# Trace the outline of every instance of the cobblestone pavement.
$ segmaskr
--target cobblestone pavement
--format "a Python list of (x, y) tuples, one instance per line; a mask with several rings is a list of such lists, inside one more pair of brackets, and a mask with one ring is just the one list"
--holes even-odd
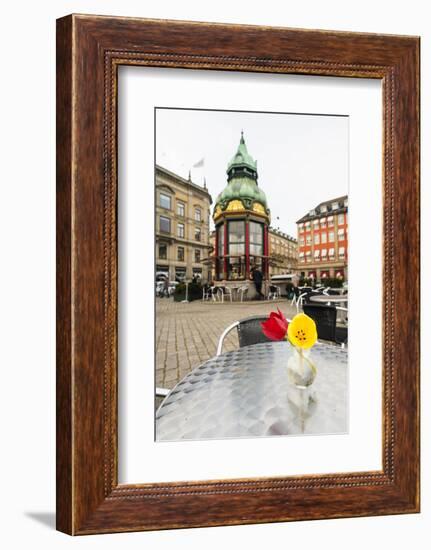
[[(186, 303), (173, 302), (172, 298), (156, 298), (156, 386), (170, 389), (187, 374), (203, 362), (215, 355), (219, 338), (225, 328), (236, 320), (253, 315), (266, 314), (279, 308), (290, 319), (296, 312), (295, 306), (290, 306), (290, 302), (285, 299), (273, 301), (257, 302), (233, 302), (217, 303), (197, 301)], [(225, 340), (223, 351), (230, 351), (238, 348), (238, 341), (236, 331), (232, 331)]]

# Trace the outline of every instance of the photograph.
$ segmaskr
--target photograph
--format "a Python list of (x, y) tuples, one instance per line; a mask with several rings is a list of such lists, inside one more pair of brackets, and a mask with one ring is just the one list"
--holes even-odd
[(304, 435), (347, 434), (349, 429), (348, 341), (348, 262), (349, 116), (320, 113), (268, 112), (164, 107), (154, 108), (155, 155), (154, 184), (155, 401), (155, 441), (172, 441)]
[(391, 550), (404, 550), (429, 538), (431, 519), (431, 442), (431, 346), (426, 346), (431, 327), (431, 215), (431, 170), (425, 153), (431, 149), (431, 29), (428, 3), (391, 0), (280, 2), (89, 0), (58, 0), (54, 2), (8, 2), (2, 5), (4, 53), (2, 100), (2, 261), (1, 277), (2, 453), (1, 541), (3, 549), (92, 550), (177, 550), (264, 549), (281, 545), (304, 550), (362, 550), (382, 544)]

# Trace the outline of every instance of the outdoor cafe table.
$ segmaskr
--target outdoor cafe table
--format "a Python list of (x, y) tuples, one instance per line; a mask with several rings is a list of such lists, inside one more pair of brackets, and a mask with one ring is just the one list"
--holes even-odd
[(320, 303), (340, 305), (347, 304), (348, 302), (348, 296), (346, 295), (338, 296), (328, 295), (324, 295), (318, 294), (320, 295), (310, 295), (309, 299), (310, 299), (311, 302)]
[[(229, 286), (230, 292), (231, 290), (232, 301), (235, 301), (239, 299), (239, 291), (241, 287), (242, 286)], [(225, 296), (225, 295), (223, 291), (221, 293), (221, 299), (224, 304)], [(218, 286), (216, 286), (217, 289), (221, 290), (226, 287), (222, 285)]]
[(292, 434), (324, 434), (347, 433), (347, 351), (335, 345), (318, 342), (310, 352), (310, 357), (318, 369), (313, 385), (306, 389), (299, 389), (288, 383), (287, 366), (289, 357), (296, 352), (287, 341), (251, 345), (212, 358), (195, 369), (174, 387), (157, 410), (156, 417), (156, 440), (163, 441), (287, 435)]

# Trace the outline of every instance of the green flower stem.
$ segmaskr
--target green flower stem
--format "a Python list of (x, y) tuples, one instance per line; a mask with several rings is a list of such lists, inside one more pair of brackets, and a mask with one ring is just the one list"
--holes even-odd
[(303, 361), (305, 360), (308, 364), (310, 367), (315, 377), (317, 373), (317, 369), (313, 362), (307, 357), (303, 355), (303, 349), (295, 346), (295, 348), (299, 354), (300, 358), (300, 363), (301, 373), (303, 369)]

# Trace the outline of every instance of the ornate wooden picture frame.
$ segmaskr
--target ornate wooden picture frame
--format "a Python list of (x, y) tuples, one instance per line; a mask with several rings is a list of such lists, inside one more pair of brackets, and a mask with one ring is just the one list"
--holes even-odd
[[(414, 37), (123, 18), (71, 15), (57, 21), (57, 529), (70, 534), (81, 534), (284, 521), (419, 512), (419, 38)], [(383, 411), (382, 470), (287, 477), (128, 485), (118, 484), (117, 341), (117, 70), (120, 65), (201, 69), (381, 79), (383, 91), (383, 205)]]

